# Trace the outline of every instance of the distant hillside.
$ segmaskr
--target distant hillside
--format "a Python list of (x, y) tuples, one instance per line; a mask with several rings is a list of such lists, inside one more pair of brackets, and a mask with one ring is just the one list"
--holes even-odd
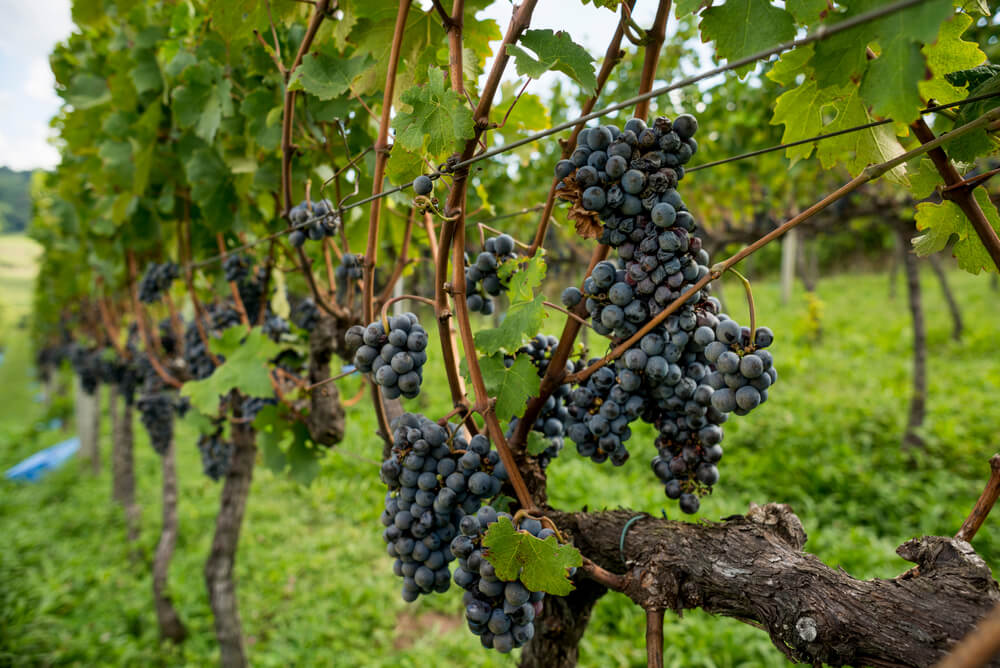
[(32, 171), (14, 171), (6, 167), (0, 167), (0, 233), (24, 232), (31, 217), (30, 182)]

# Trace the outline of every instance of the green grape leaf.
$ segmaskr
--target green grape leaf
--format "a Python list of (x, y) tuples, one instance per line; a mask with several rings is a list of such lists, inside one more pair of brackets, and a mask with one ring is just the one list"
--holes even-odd
[(806, 67), (814, 54), (814, 44), (809, 44), (783, 53), (770, 69), (764, 74), (769, 78), (787, 89), (797, 85), (796, 81), (800, 74), (804, 76), (810, 74), (811, 70)]
[(409, 151), (422, 152), (426, 140), (426, 150), (435, 155), (455, 150), (459, 142), (475, 136), (473, 115), (466, 102), (459, 94), (446, 87), (444, 76), (436, 67), (432, 66), (428, 70), (429, 79), (427, 85), (410, 88), (402, 93), (401, 101), (410, 107), (410, 111), (400, 111), (394, 119), (393, 126), (396, 131), (396, 142)]
[(543, 434), (533, 430), (528, 432), (528, 435), (526, 444), (526, 450), (529, 455), (538, 456), (551, 446), (551, 442)]
[(926, 156), (917, 160), (915, 169), (911, 166), (908, 170), (909, 179), (910, 183), (909, 188), (912, 195), (917, 199), (923, 199), (929, 197), (942, 182), (942, 178), (935, 167), (932, 160)]
[[(891, 124), (888, 124), (850, 133), (818, 142), (817, 147), (817, 155), (825, 169), (830, 169), (839, 161), (844, 161), (851, 174), (857, 175), (870, 164), (884, 162), (905, 152), (897, 139)], [(834, 104), (837, 110), (837, 117), (823, 129), (828, 133), (869, 123), (875, 120), (870, 113), (861, 97), (858, 88), (850, 85), (843, 89), (848, 92), (846, 97), (836, 100)], [(900, 165), (884, 175), (891, 181), (906, 185), (906, 165)]]
[[(982, 270), (997, 274), (997, 269), (970, 222), (958, 205), (945, 199), (940, 203), (925, 202), (918, 204), (915, 218), (917, 229), (925, 233), (912, 239), (913, 246), (918, 256), (923, 257), (942, 250), (947, 244), (951, 236), (955, 235), (957, 239), (953, 247), (953, 253), (961, 269), (976, 275)], [(979, 187), (974, 190), (974, 197), (984, 212), (988, 221), (994, 230), (1000, 231), (1000, 217), (985, 188)]]
[[(773, 6), (766, 0), (728, 0), (724, 5), (711, 7), (703, 12), (700, 26), (703, 42), (714, 42), (718, 57), (733, 61), (791, 39), (796, 35), (793, 16), (783, 9)], [(753, 64), (737, 69), (741, 77), (751, 70)]]
[(216, 32), (228, 42), (233, 43), (253, 39), (253, 29), (263, 30), (268, 24), (268, 15), (266, 3), (255, 0), (208, 0), (208, 10), (212, 20), (212, 25)]
[(323, 455), (323, 451), (311, 444), (308, 429), (302, 422), (295, 422), (290, 429), (293, 437), (287, 451), (287, 459), (289, 466), (288, 474), (294, 480), (304, 486), (309, 486), (317, 476), (320, 470), (319, 460)]
[(323, 100), (330, 100), (340, 96), (349, 90), (354, 79), (370, 66), (374, 61), (366, 54), (348, 59), (337, 58), (322, 52), (311, 52), (304, 57), (302, 62), (293, 74), (288, 88), (295, 90), (302, 90)]
[(525, 92), (518, 99), (517, 94), (522, 88), (511, 82), (502, 82), (501, 87), (502, 99), (495, 107), (498, 111), (505, 114), (513, 107), (508, 116), (502, 131), (506, 132), (512, 129), (526, 133), (535, 132), (550, 127), (551, 123), (549, 108), (537, 95)]
[(877, 58), (870, 63), (863, 77), (861, 85), (861, 93), (866, 102), (870, 104), (875, 115), (885, 118), (890, 118), (897, 122), (908, 124), (916, 119), (922, 106), (917, 84), (923, 77), (925, 72), (924, 58), (919, 44), (897, 39)]
[(502, 421), (524, 413), (526, 399), (539, 394), (541, 380), (528, 355), (518, 355), (511, 366), (507, 369), (502, 352), (491, 356), (480, 358), (480, 366), (488, 394), (496, 398), (495, 413)]
[[(971, 162), (979, 156), (993, 152), (994, 146), (985, 129), (977, 129), (953, 140), (946, 147), (947, 152), (953, 159), (964, 162)], [(955, 122), (955, 128), (972, 121), (1000, 104), (1000, 97), (991, 97), (963, 106), (960, 110)], [(1000, 93), (1000, 75), (983, 81), (970, 91), (970, 98), (989, 94)]]
[(786, 0), (786, 8), (792, 15), (797, 22), (804, 25), (810, 25), (815, 23), (825, 17), (831, 8), (830, 0)]
[(675, 3), (675, 15), (679, 20), (690, 15), (695, 15), (703, 9), (712, 5), (712, 0), (677, 0)]
[(519, 580), (531, 591), (543, 591), (551, 595), (562, 596), (568, 595), (574, 588), (568, 576), (569, 569), (583, 565), (580, 552), (573, 546), (560, 544), (554, 535), (542, 541), (526, 532), (517, 530), (509, 518), (501, 517), (487, 528), (483, 541), (485, 559), (494, 566), (498, 578), (505, 581)]
[(174, 115), (181, 128), (194, 128), (195, 134), (211, 144), (221, 123), (224, 111), (231, 106), (230, 92), (231, 84), (227, 79), (223, 79), (216, 84), (207, 83), (199, 78), (174, 89), (172, 94)]
[(392, 148), (386, 167), (386, 175), (391, 183), (397, 187), (410, 182), (425, 171), (426, 167), (420, 154), (406, 150), (402, 145), (397, 145)]
[(596, 7), (602, 7), (616, 12), (623, 0), (583, 0), (583, 5), (592, 4)]
[[(807, 80), (801, 85), (783, 93), (778, 97), (770, 124), (775, 125), (783, 124), (785, 128), (782, 137), (782, 142), (787, 143), (815, 136), (824, 132), (824, 110), (834, 103), (833, 89), (819, 90), (815, 81)], [(816, 144), (809, 143), (788, 148), (784, 151), (793, 164), (810, 156)]]
[(527, 30), (517, 44), (507, 45), (507, 54), (514, 57), (518, 74), (536, 79), (548, 71), (557, 71), (567, 75), (582, 86), (585, 92), (590, 93), (595, 90), (597, 82), (593, 66), (593, 59), (583, 47), (575, 43), (567, 33), (562, 31), (556, 32), (549, 29), (543, 30)]
[(537, 334), (547, 316), (544, 305), (544, 295), (539, 295), (532, 300), (525, 302), (513, 303), (508, 310), (505, 318), (497, 328), (481, 330), (475, 334), (475, 342), (476, 348), (489, 356), (502, 350), (514, 352), (529, 338)]
[(947, 102), (963, 99), (967, 94), (966, 87), (973, 88), (989, 76), (975, 82), (968, 80), (958, 83), (954, 83), (950, 74), (959, 71), (968, 71), (983, 62), (986, 58), (976, 42), (962, 40), (961, 37), (974, 21), (969, 15), (960, 13), (954, 15), (941, 25), (937, 40), (933, 43), (924, 45), (922, 51), (926, 58), (928, 68), (932, 74), (930, 79), (918, 83), (921, 96), (925, 99)]
[(542, 251), (538, 250), (532, 258), (519, 258), (502, 263), (497, 270), (498, 277), (502, 280), (510, 279), (508, 292), (511, 303), (531, 301), (534, 296), (534, 290), (541, 286), (546, 274), (546, 264), (542, 256)]
[(214, 339), (209, 342), (212, 352), (227, 358), (207, 379), (185, 382), (180, 394), (190, 398), (193, 408), (205, 414), (217, 413), (219, 398), (235, 389), (248, 396), (267, 397), (273, 396), (268, 360), (276, 356), (280, 350), (280, 346), (272, 341), (257, 327), (248, 333), (243, 326), (233, 326), (224, 331), (220, 339)]
[(137, 92), (141, 95), (147, 92), (152, 92), (159, 91), (163, 85), (163, 78), (154, 54), (151, 50), (140, 50), (135, 57), (136, 64), (129, 72)]
[(491, 504), (494, 509), (498, 512), (510, 512), (511, 507), (516, 503), (516, 500), (511, 497), (501, 494), (494, 499)]
[(958, 87), (967, 86), (972, 89), (977, 87), (986, 81), (1000, 75), (1000, 65), (988, 64), (958, 71), (953, 71), (945, 75), (946, 80), (953, 85)]
[(265, 466), (276, 474), (282, 473), (287, 465), (287, 458), (281, 446), (288, 433), (289, 421), (281, 415), (278, 405), (266, 405), (259, 410), (252, 425), (257, 432), (256, 441), (262, 452)]
[(74, 76), (64, 94), (65, 99), (76, 109), (83, 110), (103, 104), (111, 100), (111, 91), (105, 79), (95, 75), (83, 72)]

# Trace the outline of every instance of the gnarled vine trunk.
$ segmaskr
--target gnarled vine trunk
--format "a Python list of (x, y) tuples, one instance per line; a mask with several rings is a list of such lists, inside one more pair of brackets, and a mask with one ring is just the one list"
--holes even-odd
[[(802, 550), (806, 537), (800, 522), (788, 506), (772, 503), (717, 523), (687, 523), (646, 516), (633, 523), (625, 535), (623, 564), (620, 547), (623, 530), (636, 513), (628, 510), (570, 513), (552, 511), (547, 514), (569, 535), (582, 553), (610, 572), (625, 573), (625, 594), (642, 607), (676, 609), (698, 608), (758, 626), (767, 632), (775, 646), (793, 661), (818, 664), (908, 667), (930, 666), (939, 660), (1000, 602), (1000, 590), (989, 568), (966, 541), (947, 537), (925, 537), (905, 542), (896, 553), (918, 566), (894, 579), (857, 580), (841, 569), (830, 568)], [(526, 656), (551, 652), (552, 637), (537, 633)], [(567, 659), (557, 666), (573, 666)], [(988, 665), (1000, 666), (1000, 657)]]
[(187, 637), (187, 632), (176, 611), (168, 591), (168, 578), (169, 566), (175, 549), (178, 533), (177, 503), (178, 497), (176, 468), (175, 463), (175, 444), (171, 440), (161, 458), (162, 474), (162, 523), (160, 536), (153, 559), (152, 572), (154, 603), (161, 638), (180, 643)]
[(133, 544), (139, 537), (139, 511), (135, 499), (135, 493), (133, 419), (133, 407), (125, 398), (118, 385), (110, 385), (109, 410), (112, 426), (112, 453), (111, 457), (112, 473), (112, 498), (121, 505), (125, 512), (128, 531), (128, 541)]
[(903, 265), (906, 281), (913, 332), (913, 352), (914, 358), (912, 392), (905, 435), (903, 441), (903, 447), (923, 447), (923, 440), (916, 431), (923, 425), (925, 416), (926, 394), (926, 335), (919, 277), (919, 269), (916, 258), (911, 251), (911, 240), (912, 230), (909, 224), (901, 221), (897, 226)]
[(946, 273), (941, 265), (940, 259), (937, 254), (933, 254), (927, 257), (937, 278), (950, 313), (953, 325), (952, 332), (952, 338), (956, 341), (960, 341), (962, 336), (964, 326), (959, 305), (949, 285)]
[[(326, 382), (313, 390), (310, 399), (310, 410), (306, 421), (311, 437), (315, 442), (330, 447), (342, 441), (345, 429), (345, 413), (337, 386), (332, 382)], [(330, 362), (335, 352), (347, 355), (343, 342), (343, 333), (340, 329), (338, 319), (331, 317), (324, 317), (319, 319), (309, 336), (310, 351), (308, 367), (310, 384), (320, 383), (330, 378)]]
[[(250, 425), (237, 421), (232, 424), (232, 437), (234, 449), (230, 468), (224, 481), (211, 551), (204, 568), (204, 574), (214, 618), (216, 634), (221, 653), (221, 665), (225, 668), (239, 668), (248, 665), (240, 618), (238, 612), (234, 574), (234, 567), (240, 532), (253, 475), (253, 470), (256, 453), (255, 433)], [(233, 417), (239, 417), (237, 409)]]
[(588, 625), (594, 605), (607, 592), (606, 588), (589, 579), (582, 578), (577, 581), (577, 588), (566, 597), (546, 596), (544, 600), (544, 610), (542, 615), (535, 623), (535, 636), (522, 653), (519, 668), (572, 668), (578, 664), (579, 644)]
[(84, 389), (79, 376), (74, 374), (74, 395), (75, 417), (77, 431), (80, 441), (80, 456), (89, 460), (92, 470), (95, 475), (99, 474), (101, 465), (100, 456), (100, 450), (98, 441), (100, 426), (100, 387), (92, 394), (87, 393)]

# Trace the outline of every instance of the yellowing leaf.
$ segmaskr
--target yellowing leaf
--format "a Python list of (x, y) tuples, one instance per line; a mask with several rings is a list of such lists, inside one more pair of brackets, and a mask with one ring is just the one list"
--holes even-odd
[[(958, 237), (952, 250), (960, 268), (973, 274), (977, 274), (982, 271), (997, 273), (997, 269), (970, 222), (958, 205), (946, 200), (938, 204), (927, 202), (917, 205), (916, 222), (917, 229), (925, 233), (912, 239), (913, 246), (917, 254), (922, 257), (942, 250), (947, 244), (952, 235)], [(974, 190), (975, 199), (983, 210), (992, 228), (1000, 233), (1000, 216), (984, 188), (980, 187)]]

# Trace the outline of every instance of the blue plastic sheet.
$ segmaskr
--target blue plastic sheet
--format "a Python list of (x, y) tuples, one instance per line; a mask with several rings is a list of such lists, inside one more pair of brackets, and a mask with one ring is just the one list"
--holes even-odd
[(74, 437), (36, 453), (6, 471), (4, 477), (11, 480), (34, 482), (38, 480), (47, 473), (60, 467), (80, 448), (80, 437)]

